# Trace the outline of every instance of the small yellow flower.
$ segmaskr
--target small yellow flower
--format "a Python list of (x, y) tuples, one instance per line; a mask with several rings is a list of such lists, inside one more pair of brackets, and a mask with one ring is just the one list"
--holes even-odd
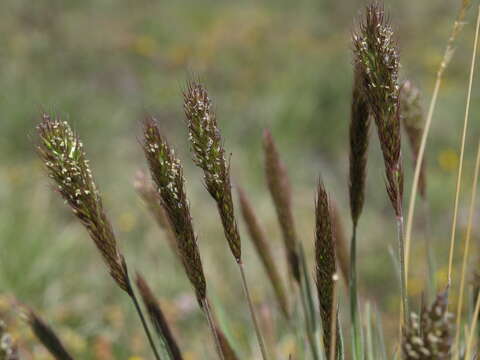
[(442, 170), (446, 171), (447, 172), (453, 172), (457, 170), (459, 160), (458, 156), (455, 150), (451, 148), (450, 148), (443, 150), (438, 156), (438, 162)]
[(142, 357), (138, 356), (131, 356), (127, 359), (130, 360), (144, 360)]

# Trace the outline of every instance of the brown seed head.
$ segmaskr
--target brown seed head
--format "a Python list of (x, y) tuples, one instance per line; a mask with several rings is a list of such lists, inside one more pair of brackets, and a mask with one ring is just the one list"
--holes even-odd
[[(400, 111), (402, 123), (408, 138), (413, 156), (414, 164), (414, 168), (417, 162), (424, 126), (423, 110), (421, 104), (421, 98), (419, 89), (412, 84), (412, 82), (407, 80), (402, 84), (400, 95)], [(419, 192), (423, 199), (426, 197), (426, 174), (425, 159), (423, 159), (420, 171), (419, 184)]]
[(56, 185), (56, 189), (62, 196), (75, 214), (85, 227), (96, 245), (109, 269), (111, 276), (124, 291), (131, 294), (126, 264), (117, 244), (112, 227), (104, 212), (101, 198), (91, 172), (82, 143), (77, 135), (73, 132), (68, 123), (59, 119), (54, 119), (43, 113), (42, 120), (38, 126), (37, 130), (40, 141), (36, 149), (46, 168), (48, 175)]
[(369, 140), (370, 116), (368, 106), (364, 97), (359, 74), (358, 65), (356, 65), (352, 95), (351, 117), (349, 133), (350, 141), (350, 156), (349, 161), (350, 165), (349, 172), (349, 185), (350, 205), (352, 221), (356, 225), (363, 209), (365, 194), (367, 155)]
[(242, 188), (238, 187), (238, 191), (240, 202), (241, 211), (252, 241), (262, 262), (266, 272), (274, 289), (276, 297), (282, 311), (286, 318), (289, 318), (289, 310), (287, 297), (282, 280), (274, 259), (274, 256), (267, 240), (266, 234), (261, 226), (250, 202), (246, 194)]
[[(315, 238), (316, 282), (320, 307), (320, 311), (323, 328), (323, 337), (324, 347), (327, 355), (327, 359), (329, 359), (331, 336), (332, 313), (334, 290), (334, 276), (336, 273), (336, 261), (331, 212), (327, 195), (323, 183), (319, 180), (316, 204), (316, 227)], [(337, 336), (337, 350), (339, 345), (339, 336)]]
[(360, 25), (358, 32), (353, 35), (354, 54), (355, 64), (359, 72), (360, 80), (364, 96), (376, 123), (385, 165), (387, 193), (397, 216), (401, 216), (402, 210), (403, 186), (403, 173), (401, 163), (401, 145), (399, 107), (399, 86), (398, 79), (399, 57), (391, 26), (383, 8), (377, 4), (367, 6), (364, 19)]
[(295, 280), (300, 284), (300, 271), (299, 258), (297, 248), (297, 237), (292, 210), (291, 195), (291, 188), (286, 168), (280, 157), (276, 146), (270, 131), (265, 130), (263, 137), (263, 144), (265, 156), (265, 169), (267, 184), (275, 206), (279, 223), (282, 231), (285, 248), (290, 271)]
[(422, 309), (420, 316), (414, 313), (411, 314), (411, 319), (409, 324), (403, 333), (403, 355), (405, 360), (428, 360), (432, 359), (439, 360), (446, 360), (451, 358), (451, 352), (453, 328), (452, 320), (454, 315), (448, 312), (448, 292), (443, 292), (438, 295), (431, 307)]
[(227, 241), (234, 256), (237, 262), (241, 262), (241, 243), (237, 225), (234, 214), (234, 209), (231, 191), (230, 166), (226, 160), (224, 147), (216, 119), (216, 115), (212, 108), (212, 104), (205, 87), (199, 83), (193, 82), (189, 82), (184, 93), (184, 108), (189, 134), (189, 138), (195, 163), (203, 170), (205, 184), (207, 189), (216, 202), (221, 219)]
[(147, 118), (144, 123), (144, 138), (143, 149), (150, 169), (150, 173), (160, 195), (161, 201), (175, 234), (178, 252), (188, 277), (195, 289), (198, 300), (201, 304), (206, 296), (206, 284), (196, 238), (194, 231), (188, 203), (184, 187), (183, 169), (173, 150), (162, 136), (153, 118)]
[(60, 360), (73, 360), (73, 358), (66, 349), (62, 343), (60, 339), (56, 334), (34, 311), (30, 309), (24, 308), (23, 315), (33, 332), (37, 338), (45, 347), (55, 359)]

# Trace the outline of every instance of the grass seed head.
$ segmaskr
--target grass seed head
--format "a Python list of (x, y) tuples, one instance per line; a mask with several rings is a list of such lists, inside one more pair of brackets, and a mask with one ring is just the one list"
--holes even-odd
[[(411, 81), (407, 80), (402, 85), (400, 95), (400, 107), (401, 121), (407, 135), (411, 149), (414, 161), (413, 164), (415, 168), (418, 157), (424, 126), (424, 121), (423, 112), (421, 104), (421, 98), (419, 89), (413, 85)], [(424, 198), (426, 197), (426, 174), (425, 159), (423, 159), (420, 174), (418, 187), (420, 195)]]
[(403, 355), (405, 360), (428, 360), (432, 359), (441, 360), (446, 360), (451, 358), (451, 351), (453, 336), (453, 315), (448, 312), (448, 294), (446, 291), (439, 294), (433, 304), (428, 308), (423, 308), (420, 315), (413, 313), (411, 315), (410, 322), (403, 332)]
[(282, 311), (286, 318), (289, 318), (289, 308), (286, 293), (275, 259), (263, 228), (261, 226), (259, 221), (247, 196), (243, 189), (239, 187), (238, 189), (241, 211), (242, 214), (252, 241), (262, 262), (268, 277), (274, 289), (276, 297)]
[[(332, 320), (332, 310), (334, 299), (334, 276), (336, 276), (336, 262), (335, 247), (331, 214), (328, 197), (325, 189), (323, 183), (319, 181), (317, 193), (316, 206), (315, 254), (316, 266), (316, 283), (320, 307), (320, 311), (323, 328), (323, 338), (324, 346), (328, 360), (330, 357), (331, 328)], [(337, 345), (339, 345), (339, 336), (337, 336)]]
[(297, 236), (293, 217), (292, 204), (291, 187), (286, 168), (280, 157), (275, 142), (269, 130), (264, 130), (263, 143), (265, 158), (265, 169), (267, 184), (274, 203), (282, 233), (288, 262), (291, 274), (298, 283), (300, 282), (300, 268), (299, 257), (297, 247)]
[(58, 335), (54, 332), (52, 328), (45, 323), (34, 311), (30, 309), (24, 308), (22, 314), (28, 324), (36, 337), (50, 353), (55, 359), (60, 360), (73, 360), (73, 358), (66, 349), (63, 344)]
[(230, 166), (225, 157), (225, 152), (220, 132), (216, 119), (216, 115), (212, 107), (212, 103), (209, 97), (206, 89), (202, 84), (195, 82), (189, 82), (184, 93), (184, 108), (194, 162), (203, 170), (205, 184), (207, 189), (216, 202), (220, 215), (226, 238), (230, 247), (231, 251), (237, 262), (241, 262), (241, 242), (235, 217), (231, 189), (230, 170)]
[(357, 31), (353, 36), (354, 57), (355, 65), (359, 72), (361, 86), (363, 90), (363, 95), (375, 120), (385, 164), (387, 193), (397, 216), (401, 216), (402, 210), (403, 188), (403, 172), (401, 162), (401, 146), (399, 104), (399, 84), (398, 80), (399, 62), (399, 55), (392, 28), (382, 6), (375, 3), (367, 6), (364, 18)]
[(173, 150), (167, 142), (162, 136), (153, 118), (147, 118), (144, 123), (144, 137), (143, 148), (150, 170), (152, 178), (156, 186), (162, 202), (163, 207), (167, 215), (176, 237), (176, 244), (180, 258), (182, 262), (188, 277), (195, 289), (197, 297), (200, 303), (206, 298), (206, 283), (196, 237), (194, 231), (189, 206), (186, 195), (184, 185), (183, 169)]
[(368, 106), (364, 97), (361, 85), (360, 72), (357, 65), (355, 65), (353, 90), (352, 91), (351, 118), (349, 132), (350, 147), (349, 168), (349, 184), (350, 206), (352, 221), (356, 225), (363, 209), (365, 195), (365, 191), (367, 159), (367, 154), (369, 142), (370, 116)]
[(131, 289), (128, 278), (127, 268), (123, 256), (120, 252), (112, 227), (103, 209), (102, 200), (95, 182), (81, 141), (71, 128), (68, 123), (59, 119), (52, 119), (48, 114), (43, 114), (41, 123), (37, 126), (37, 132), (40, 140), (37, 149), (39, 156), (43, 162), (49, 176), (56, 186), (56, 190), (61, 194), (76, 216), (83, 224), (96, 245), (109, 269), (111, 276), (124, 291), (131, 294)]

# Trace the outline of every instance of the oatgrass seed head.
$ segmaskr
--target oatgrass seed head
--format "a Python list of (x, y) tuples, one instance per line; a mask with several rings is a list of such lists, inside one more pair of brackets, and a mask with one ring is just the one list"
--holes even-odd
[(411, 314), (411, 321), (403, 333), (403, 355), (405, 360), (446, 360), (451, 358), (451, 349), (453, 336), (453, 315), (448, 312), (448, 294), (446, 291), (439, 294), (431, 307), (422, 309), (420, 316), (414, 313)]
[(132, 290), (129, 282), (126, 264), (123, 256), (120, 252), (112, 227), (104, 211), (101, 197), (92, 175), (81, 140), (70, 127), (68, 123), (59, 119), (52, 119), (48, 114), (43, 114), (41, 123), (37, 126), (37, 132), (40, 139), (37, 149), (38, 153), (46, 168), (48, 175), (56, 185), (56, 189), (62, 196), (73, 212), (80, 220), (90, 235), (109, 269), (111, 276), (122, 289), (131, 295)]
[(29, 325), (37, 339), (41, 342), (54, 358), (58, 360), (73, 360), (73, 357), (69, 353), (64, 346), (62, 342), (55, 332), (31, 309), (24, 308), (22, 314), (26, 321)]
[[(315, 212), (316, 216), (315, 246), (316, 272), (316, 283), (319, 301), (323, 332), (323, 341), (325, 350), (327, 355), (326, 359), (330, 359), (330, 344), (332, 336), (331, 332), (332, 316), (332, 308), (334, 300), (334, 276), (336, 272), (335, 239), (334, 241), (333, 228), (328, 197), (323, 184), (320, 180), (317, 189), (317, 195)], [(339, 336), (336, 336), (338, 349)]]
[(203, 268), (194, 231), (188, 203), (184, 187), (183, 169), (178, 158), (175, 155), (174, 151), (162, 136), (153, 118), (147, 118), (144, 123), (144, 136), (143, 149), (150, 169), (150, 173), (160, 195), (161, 201), (176, 236), (176, 244), (180, 258), (182, 262), (188, 277), (195, 289), (197, 298), (201, 304), (206, 297), (206, 283), (204, 275)]
[(212, 107), (212, 103), (209, 97), (206, 89), (202, 84), (195, 82), (189, 82), (184, 93), (184, 108), (189, 134), (189, 138), (195, 163), (203, 170), (205, 184), (207, 189), (216, 202), (220, 215), (226, 238), (233, 254), (237, 262), (241, 263), (241, 243), (237, 225), (234, 214), (234, 209), (231, 191), (230, 166), (225, 157), (225, 152), (220, 132), (216, 119), (216, 115)]
[(252, 241), (262, 262), (268, 277), (274, 289), (277, 300), (283, 313), (286, 318), (289, 318), (289, 307), (285, 289), (279, 272), (274, 259), (274, 255), (269, 244), (265, 233), (259, 222), (259, 221), (245, 192), (242, 188), (238, 187), (238, 192), (242, 214)]
[[(424, 123), (423, 112), (421, 104), (421, 98), (419, 89), (413, 85), (411, 81), (407, 80), (402, 85), (400, 93), (400, 111), (402, 124), (404, 128), (408, 138), (412, 153), (414, 162), (413, 161), (414, 168), (416, 164), (421, 143), (422, 134), (424, 129)], [(426, 198), (426, 174), (425, 159), (423, 159), (421, 166), (419, 179), (418, 190), (422, 198)]]
[(263, 137), (263, 144), (265, 156), (265, 169), (267, 184), (275, 206), (279, 223), (282, 231), (285, 248), (290, 271), (295, 280), (300, 284), (300, 268), (299, 257), (297, 249), (297, 237), (292, 210), (291, 195), (291, 187), (286, 168), (280, 157), (274, 140), (269, 130), (265, 130)]
[(399, 59), (398, 50), (394, 38), (392, 28), (382, 6), (377, 4), (367, 5), (364, 21), (360, 24), (358, 32), (353, 35), (354, 57), (355, 65), (358, 69), (363, 93), (371, 113), (375, 120), (385, 164), (387, 193), (397, 216), (401, 216), (403, 191), (403, 173), (401, 163), (401, 145), (399, 107), (399, 85), (398, 81)]
[(363, 95), (363, 90), (361, 86), (360, 72), (357, 65), (355, 65), (354, 83), (352, 93), (351, 118), (349, 132), (350, 147), (349, 170), (349, 185), (350, 205), (351, 215), (354, 226), (357, 224), (363, 208), (365, 195), (366, 169), (367, 165), (367, 155), (369, 140), (370, 119), (368, 106)]

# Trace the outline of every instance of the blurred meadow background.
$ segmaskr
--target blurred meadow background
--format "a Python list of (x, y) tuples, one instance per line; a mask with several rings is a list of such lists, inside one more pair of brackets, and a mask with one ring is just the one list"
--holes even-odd
[[(188, 193), (211, 296), (229, 338), (243, 358), (248, 358), (256, 347), (238, 275), (219, 222), (216, 206), (204, 188), (201, 171), (191, 161), (182, 105), (182, 91), (189, 76), (199, 77), (207, 86), (213, 99), (227, 152), (231, 152), (232, 176), (250, 195), (284, 271), (284, 256), (276, 216), (265, 183), (261, 141), (264, 128), (272, 131), (293, 183), (295, 220), (313, 270), (314, 199), (317, 179), (321, 173), (329, 193), (341, 209), (346, 233), (351, 234), (348, 201), (348, 131), (352, 77), (351, 34), (356, 16), (367, 2), (350, 0), (179, 1), (127, 0), (42, 1), (3, 0), (0, 5), (0, 314), (19, 345), (36, 359), (49, 358), (12, 307), (12, 296), (36, 309), (57, 329), (73, 353), (83, 359), (145, 359), (151, 356), (134, 310), (109, 277), (90, 239), (50, 186), (34, 150), (35, 128), (44, 110), (68, 119), (82, 138), (107, 210), (131, 269), (139, 269), (150, 282), (176, 332), (187, 359), (206, 359), (211, 352), (210, 336), (191, 287), (166, 242), (132, 187), (136, 171), (147, 169), (139, 142), (141, 120), (147, 113), (155, 116), (184, 162)], [(438, 278), (445, 282), (448, 243), (466, 89), (474, 32), (474, 12), (472, 8), (441, 90), (427, 151), (428, 187)], [(383, 311), (385, 327), (395, 330), (399, 303), (398, 285), (388, 248), (395, 247), (395, 225), (384, 187), (383, 164), (376, 135), (372, 132), (368, 173), (366, 206), (359, 230), (359, 289)], [(385, 1), (396, 30), (401, 53), (401, 79), (410, 79), (422, 90), (424, 107), (428, 104), (439, 62), (460, 1)], [(262, 267), (239, 217), (247, 270), (256, 304), (265, 318), (280, 320)], [(474, 81), (470, 125), (467, 139), (464, 182), (470, 188), (476, 143), (480, 132), (480, 82)], [(418, 302), (425, 285), (425, 256), (420, 223), (413, 234), (410, 294)], [(274, 334), (287, 356), (296, 339), (285, 330)], [(403, 155), (408, 195), (412, 176), (411, 155), (405, 139)], [(465, 228), (468, 191), (461, 193), (460, 229)], [(474, 251), (478, 248), (478, 232), (474, 232)], [(342, 286), (341, 303), (348, 303)], [(462, 249), (458, 240), (456, 260)]]

